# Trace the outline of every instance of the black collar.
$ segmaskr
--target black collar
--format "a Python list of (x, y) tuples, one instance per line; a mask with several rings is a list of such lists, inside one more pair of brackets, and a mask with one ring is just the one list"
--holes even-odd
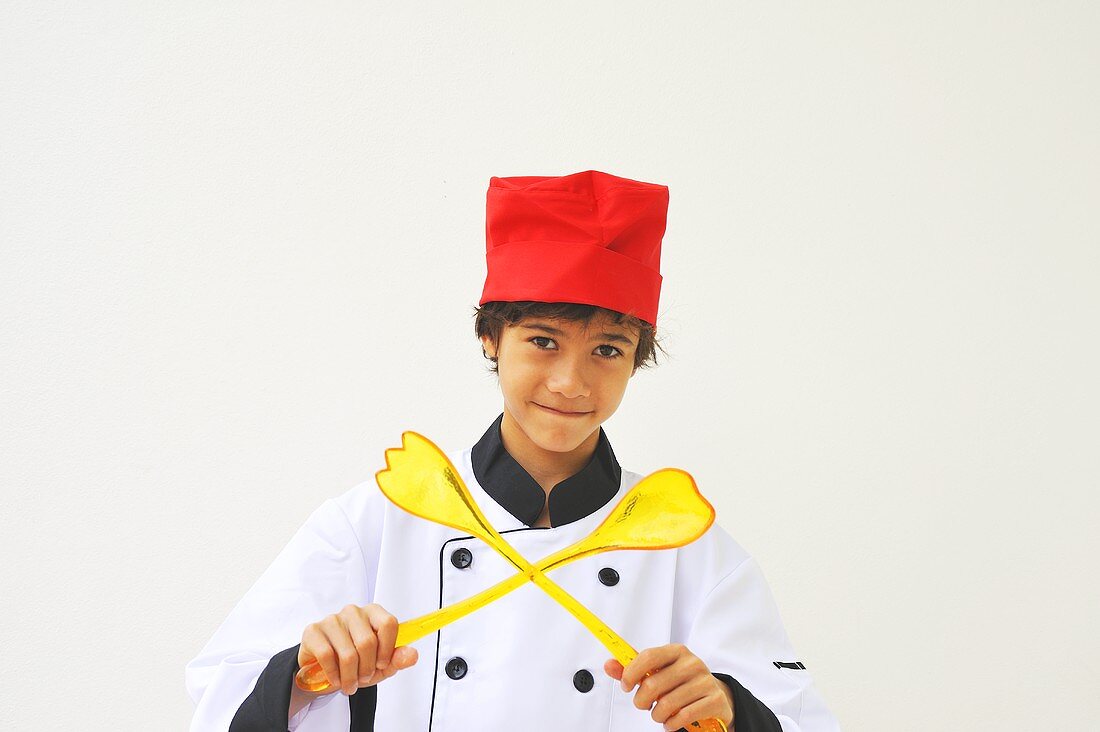
[[(483, 489), (499, 504), (525, 525), (530, 526), (537, 520), (547, 499), (544, 490), (504, 448), (500, 432), (502, 413), (473, 447), (471, 457), (474, 476)], [(591, 514), (609, 502), (619, 489), (621, 481), (621, 470), (604, 431), (601, 426), (599, 440), (592, 458), (579, 472), (555, 485), (548, 497), (550, 525), (558, 526), (576, 521)]]

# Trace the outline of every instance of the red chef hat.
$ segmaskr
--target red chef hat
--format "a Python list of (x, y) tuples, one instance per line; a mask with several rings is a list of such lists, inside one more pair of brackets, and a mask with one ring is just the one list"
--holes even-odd
[(486, 228), (487, 277), (479, 305), (492, 301), (566, 302), (595, 305), (634, 316), (655, 325), (662, 278), (659, 271), (662, 236), (665, 230), (669, 195), (667, 186), (622, 178), (597, 171), (586, 171), (564, 176), (491, 177), (487, 195)]

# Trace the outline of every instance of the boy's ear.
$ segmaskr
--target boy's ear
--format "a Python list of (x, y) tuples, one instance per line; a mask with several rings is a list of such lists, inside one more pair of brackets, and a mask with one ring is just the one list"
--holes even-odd
[(491, 338), (487, 335), (483, 335), (480, 339), (482, 344), (482, 348), (486, 355), (491, 358), (495, 358), (497, 349)]

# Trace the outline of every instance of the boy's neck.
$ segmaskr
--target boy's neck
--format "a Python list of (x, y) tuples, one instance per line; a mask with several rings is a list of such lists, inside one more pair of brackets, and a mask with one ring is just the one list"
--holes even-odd
[(579, 472), (591, 460), (599, 441), (599, 427), (578, 446), (569, 452), (558, 452), (543, 449), (531, 440), (506, 409), (501, 424), (501, 437), (505, 450), (543, 489), (547, 496), (555, 485)]

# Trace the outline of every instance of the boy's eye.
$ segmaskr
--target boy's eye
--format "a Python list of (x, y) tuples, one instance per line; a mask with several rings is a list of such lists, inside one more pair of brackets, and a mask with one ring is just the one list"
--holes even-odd
[[(623, 355), (621, 349), (607, 344), (603, 344), (596, 347), (594, 353), (602, 358), (611, 359), (617, 358)], [(552, 338), (544, 336), (535, 336), (527, 339), (532, 343), (540, 350), (557, 350), (557, 345)]]

